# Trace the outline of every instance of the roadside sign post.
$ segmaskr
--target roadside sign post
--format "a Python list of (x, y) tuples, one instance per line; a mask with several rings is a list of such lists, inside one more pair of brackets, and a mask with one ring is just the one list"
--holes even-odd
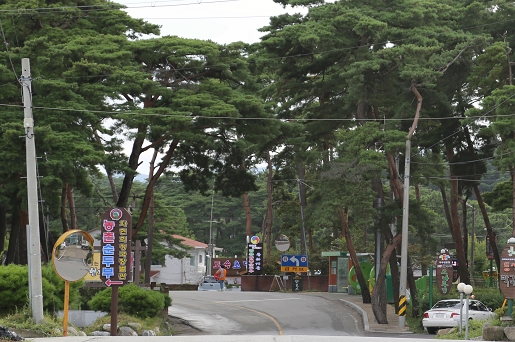
[(308, 260), (307, 255), (281, 255), (281, 272), (308, 273)]
[(107, 287), (112, 287), (111, 316), (111, 323), (110, 336), (117, 336), (118, 288), (128, 282), (131, 276), (130, 258), (132, 217), (130, 213), (124, 208), (109, 209), (102, 215), (101, 244), (101, 265), (100, 277)]
[(250, 243), (247, 244), (247, 273), (251, 275), (261, 275), (262, 271), (263, 253), (263, 243), (261, 243), (258, 236), (254, 236), (250, 239)]

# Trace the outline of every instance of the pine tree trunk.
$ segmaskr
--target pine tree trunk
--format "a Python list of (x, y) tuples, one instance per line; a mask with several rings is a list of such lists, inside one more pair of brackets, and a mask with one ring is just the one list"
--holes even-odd
[(486, 210), (486, 207), (482, 198), (481, 194), (477, 185), (474, 185), (474, 193), (475, 193), (479, 208), (480, 208), (487, 231), (487, 235), (488, 235), (496, 264), (498, 271), (500, 268), (500, 255), (497, 247), (495, 235), (490, 221), (489, 220), (488, 214)]
[(344, 235), (349, 253), (354, 266), (357, 279), (361, 290), (363, 303), (371, 303), (371, 297), (368, 285), (363, 275), (352, 240), (349, 228), (348, 227), (347, 213), (348, 213), (346, 208), (345, 212), (342, 207), (339, 207), (338, 210), (342, 227), (342, 231), (344, 231)]
[(387, 315), (387, 305), (386, 282), (386, 272), (387, 266), (390, 260), (392, 253), (395, 255), (395, 249), (401, 241), (402, 235), (397, 235), (386, 247), (381, 258), (380, 268), (379, 272), (377, 276), (377, 280), (372, 292), (371, 297), (371, 301), (373, 313), (377, 323), (382, 324), (388, 324)]
[[(7, 232), (7, 206), (5, 205), (0, 205), (0, 241), (5, 241), (6, 234)], [(0, 253), (4, 252), (4, 248), (5, 244), (1, 242), (0, 249)]]
[[(460, 200), (458, 193), (458, 177), (454, 174), (452, 165), (450, 171), (451, 194), (450, 209), (452, 222), (454, 243), (455, 243), (458, 273), (461, 283), (470, 284), (470, 278), (466, 262), (463, 245), (458, 209), (458, 204)], [(450, 162), (454, 156), (454, 153), (451, 147), (447, 147), (447, 157)]]
[(265, 252), (265, 260), (269, 259), (271, 252), (271, 248), (272, 242), (271, 238), (273, 222), (273, 210), (272, 206), (273, 196), (272, 198), (273, 192), (273, 185), (272, 181), (273, 175), (273, 166), (271, 160), (270, 151), (267, 151), (266, 156), (267, 164), (268, 168), (267, 183), (267, 218), (264, 235), (266, 240), (267, 244)]
[(73, 188), (68, 182), (67, 191), (67, 197), (69, 205), (70, 215), (71, 229), (76, 229), (78, 228), (75, 203), (74, 199)]
[(453, 229), (452, 226), (452, 221), (449, 207), (447, 195), (445, 191), (445, 189), (443, 185), (442, 186), (441, 184), (440, 189), (445, 215), (449, 230), (452, 236)]
[(16, 203), (16, 205), (13, 204), (11, 215), (11, 231), (9, 236), (9, 240), (7, 253), (6, 264), (19, 263), (19, 259), (17, 258), (18, 254), (18, 248), (20, 232), (20, 217), (18, 213), (18, 207), (19, 203)]
[(62, 232), (64, 233), (68, 231), (69, 229), (67, 217), (66, 205), (67, 201), (67, 196), (68, 190), (67, 192), (68, 183), (65, 183), (64, 187), (62, 188), (61, 197), (61, 211), (60, 209), (61, 216)]

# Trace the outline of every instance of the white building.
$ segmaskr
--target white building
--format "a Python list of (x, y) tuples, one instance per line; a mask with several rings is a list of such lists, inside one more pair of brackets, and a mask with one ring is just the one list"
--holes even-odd
[[(174, 234), (174, 238), (182, 240), (182, 244), (191, 248), (188, 251), (191, 257), (186, 257), (182, 259), (178, 259), (168, 255), (165, 256), (165, 261), (164, 265), (151, 265), (151, 281), (154, 281), (158, 284), (162, 283), (171, 284), (195, 284), (199, 282), (201, 277), (206, 274), (207, 261), (206, 257), (208, 254), (208, 245), (204, 243), (178, 235)], [(182, 248), (179, 246), (174, 246), (174, 248)]]

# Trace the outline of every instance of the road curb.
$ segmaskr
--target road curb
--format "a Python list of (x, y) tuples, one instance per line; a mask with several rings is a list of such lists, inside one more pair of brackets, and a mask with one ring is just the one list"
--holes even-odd
[(370, 332), (370, 328), (369, 323), (368, 316), (367, 312), (364, 309), (357, 305), (351, 302), (347, 301), (343, 299), (338, 299), (341, 301), (346, 305), (351, 307), (360, 313), (361, 313), (363, 320), (364, 330), (368, 332)]

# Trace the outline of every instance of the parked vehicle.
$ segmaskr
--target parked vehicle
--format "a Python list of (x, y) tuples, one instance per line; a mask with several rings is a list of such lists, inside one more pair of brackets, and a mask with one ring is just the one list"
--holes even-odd
[(84, 249), (91, 250), (91, 247), (88, 241), (86, 240), (82, 240), (81, 245), (81, 249)]
[[(460, 318), (460, 299), (450, 299), (448, 300), (442, 300), (438, 302), (429, 310), (424, 313), (422, 322), (423, 326), (427, 330), (429, 334), (435, 334), (439, 329), (448, 328), (459, 326)], [(469, 320), (475, 319), (476, 320), (487, 320), (495, 317), (495, 313), (493, 313), (491, 309), (486, 307), (481, 301), (471, 299), (473, 300), (469, 300), (469, 313), (468, 311)], [(465, 324), (466, 316), (466, 300), (463, 300), (462, 317), (462, 324)]]
[[(199, 283), (198, 290), (201, 291), (219, 291), (220, 289), (220, 283), (216, 280), (214, 276), (203, 276), (200, 281)], [(223, 289), (225, 292), (226, 288), (225, 283)]]

